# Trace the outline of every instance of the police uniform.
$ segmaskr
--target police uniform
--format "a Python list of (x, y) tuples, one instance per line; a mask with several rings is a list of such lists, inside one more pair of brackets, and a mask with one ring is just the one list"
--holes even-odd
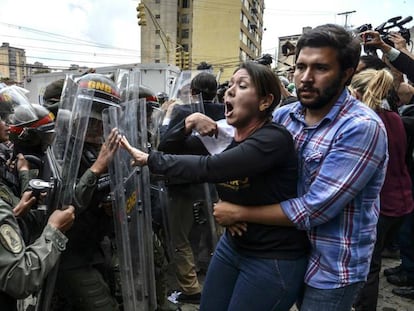
[[(0, 198), (7, 203), (10, 209), (13, 209), (20, 201), (20, 195), (24, 193), (28, 188), (29, 180), (37, 177), (38, 170), (31, 170), (27, 171), (19, 171), (17, 179), (14, 174), (2, 174), (0, 180)], [(44, 228), (47, 219), (46, 219), (44, 211), (40, 211), (32, 209), (26, 215), (16, 218), (25, 244), (30, 244), (39, 237)], [(1, 171), (6, 172), (6, 164), (0, 164)]]
[(56, 263), (62, 251), (65, 250), (67, 239), (63, 233), (49, 225), (46, 226), (38, 239), (33, 243), (27, 246), (24, 241), (17, 221), (13, 214), (12, 207), (2, 199), (0, 199), (0, 301), (1, 311), (17, 310), (16, 303), (18, 299), (23, 298), (40, 289), (43, 281), (49, 272)]
[[(84, 172), (76, 186), (75, 195), (76, 198), (74, 203), (77, 209), (76, 220), (71, 228), (66, 233), (69, 239), (67, 250), (63, 255), (59, 267), (57, 282), (58, 296), (68, 310), (86, 310), (115, 311), (119, 309), (118, 303), (111, 292), (108, 282), (104, 275), (112, 272), (108, 270), (107, 259), (102, 249), (101, 244), (105, 237), (111, 234), (113, 220), (111, 216), (104, 210), (100, 204), (110, 191), (108, 190), (99, 190), (99, 185), (101, 178), (97, 177), (88, 167), (92, 164), (83, 162), (81, 165), (80, 172)], [(59, 305), (55, 305), (53, 310), (60, 310)]]

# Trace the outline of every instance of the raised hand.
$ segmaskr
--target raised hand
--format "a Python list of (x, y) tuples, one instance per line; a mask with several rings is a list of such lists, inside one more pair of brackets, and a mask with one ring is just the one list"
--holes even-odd
[(96, 161), (93, 164), (90, 169), (98, 176), (107, 171), (108, 165), (112, 160), (116, 151), (117, 151), (119, 147), (119, 143), (121, 139), (121, 135), (119, 133), (118, 129), (114, 128), (109, 134), (104, 144), (102, 145)]
[(132, 147), (125, 136), (123, 136), (120, 141), (121, 146), (132, 156), (133, 160), (131, 161), (131, 165), (134, 166), (143, 166), (147, 165), (148, 159), (148, 154), (134, 147)]

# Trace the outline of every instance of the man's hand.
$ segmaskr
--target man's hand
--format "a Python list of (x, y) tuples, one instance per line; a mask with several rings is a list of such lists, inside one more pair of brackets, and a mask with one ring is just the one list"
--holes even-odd
[(19, 217), (23, 216), (29, 212), (31, 207), (35, 204), (37, 199), (33, 195), (32, 191), (25, 191), (22, 196), (19, 202), (13, 209), (13, 213), (15, 217)]
[(201, 113), (196, 112), (188, 116), (185, 120), (185, 129), (187, 134), (191, 133), (192, 130), (194, 130), (200, 134), (202, 136), (213, 136), (217, 137), (218, 133), (218, 127), (216, 122), (209, 117)]
[(213, 209), (214, 209), (213, 214), (216, 220), (220, 225), (224, 226), (228, 226), (233, 225), (239, 222), (238, 216), (239, 212), (243, 207), (227, 202), (221, 201), (217, 201), (219, 202), (215, 203)]
[(232, 236), (239, 235), (237, 236), (242, 236), (245, 231), (246, 233), (247, 229), (247, 223), (242, 222), (240, 223), (236, 223), (232, 225), (226, 227), (226, 228), (230, 233)]
[(75, 217), (75, 210), (73, 206), (69, 205), (68, 207), (62, 210), (56, 209), (50, 216), (48, 220), (48, 224), (62, 232), (65, 232), (70, 229), (73, 224)]
[(99, 176), (106, 172), (109, 164), (112, 160), (116, 151), (118, 150), (120, 141), (122, 136), (120, 135), (117, 128), (112, 129), (105, 142), (101, 147), (101, 149), (98, 155), (97, 159), (93, 164), (90, 169), (95, 175)]
[(25, 158), (23, 154), (19, 153), (16, 157), (17, 169), (19, 171), (26, 171), (30, 170), (30, 165), (28, 161)]
[(383, 41), (381, 37), (379, 32), (371, 30), (370, 30), (363, 32), (359, 35), (362, 39), (364, 45), (368, 47), (375, 47), (381, 49), (383, 53), (388, 53), (391, 49), (392, 47)]
[(395, 48), (399, 50), (407, 50), (407, 45), (406, 41), (401, 35), (399, 32), (392, 32), (388, 33), (388, 39), (392, 42), (393, 42)]
[(388, 39), (393, 43), (395, 48), (409, 56), (410, 58), (414, 59), (414, 54), (410, 52), (407, 46), (407, 43), (403, 36), (398, 32), (390, 32), (388, 35)]

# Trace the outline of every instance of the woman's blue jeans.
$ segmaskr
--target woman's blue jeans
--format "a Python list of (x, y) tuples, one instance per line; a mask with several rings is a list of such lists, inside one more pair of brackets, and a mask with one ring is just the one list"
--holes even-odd
[(221, 238), (217, 246), (214, 254), (209, 266), (202, 293), (200, 308), (201, 311), (277, 311), (289, 310), (302, 293), (303, 287), (303, 280), (307, 264), (307, 258), (303, 257), (293, 260), (280, 260), (250, 257), (242, 255), (233, 248), (229, 243), (228, 239), (225, 234)]

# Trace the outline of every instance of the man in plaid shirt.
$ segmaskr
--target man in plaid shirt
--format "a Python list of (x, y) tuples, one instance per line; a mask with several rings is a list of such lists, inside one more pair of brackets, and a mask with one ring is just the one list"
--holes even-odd
[[(379, 211), (379, 195), (385, 176), (388, 158), (386, 132), (383, 124), (378, 116), (366, 106), (351, 96), (346, 87), (351, 79), (359, 60), (360, 44), (343, 27), (331, 24), (317, 27), (302, 35), (296, 46), (296, 63), (294, 77), (299, 101), (279, 108), (274, 113), (274, 121), (285, 126), (293, 135), (299, 158), (298, 197), (275, 205), (259, 206), (255, 209), (232, 205), (226, 202), (215, 205), (214, 215), (219, 223), (236, 227), (240, 223), (247, 223), (247, 231), (249, 222), (285, 225), (292, 225), (307, 231), (312, 247), (305, 279), (305, 287), (302, 301), (298, 302), (302, 311), (349, 311), (352, 307), (353, 300), (365, 281), (368, 273), (376, 236), (376, 227)], [(244, 234), (241, 228), (238, 234)]]

